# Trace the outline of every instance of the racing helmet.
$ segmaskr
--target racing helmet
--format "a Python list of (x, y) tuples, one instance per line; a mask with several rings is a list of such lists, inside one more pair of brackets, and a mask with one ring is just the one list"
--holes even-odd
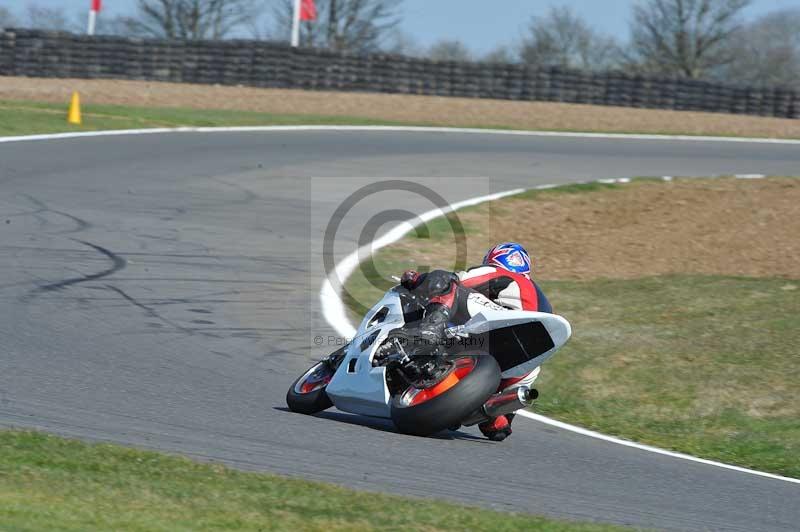
[(530, 274), (532, 267), (532, 261), (528, 253), (520, 244), (513, 242), (505, 242), (497, 245), (490, 249), (484, 257), (482, 264), (485, 265), (499, 267), (511, 272), (526, 275)]

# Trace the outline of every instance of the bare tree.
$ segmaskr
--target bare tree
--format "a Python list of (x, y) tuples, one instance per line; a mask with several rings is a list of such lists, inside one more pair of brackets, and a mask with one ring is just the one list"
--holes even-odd
[(790, 86), (800, 88), (800, 12), (800, 8), (790, 8), (768, 14), (749, 24), (734, 34), (729, 44), (732, 58), (731, 62), (714, 72), (713, 77), (728, 82), (741, 83), (754, 85), (761, 84)]
[(428, 51), (427, 56), (431, 59), (439, 61), (469, 61), (473, 58), (470, 50), (461, 41), (454, 39), (444, 39), (438, 41), (431, 46)]
[(514, 53), (510, 47), (501, 45), (495, 48), (483, 56), (481, 60), (485, 62), (494, 63), (511, 63), (515, 62), (515, 58)]
[[(390, 35), (399, 22), (398, 11), (402, 0), (316, 0), (318, 20), (302, 23), (300, 45), (343, 51), (362, 52), (379, 50)], [(293, 0), (280, 0), (274, 11), (274, 19), (275, 29), (271, 34), (279, 38), (288, 40), (293, 12)]]
[(16, 19), (13, 15), (8, 9), (4, 7), (0, 7), (0, 29), (16, 26)]
[(524, 62), (543, 66), (556, 66), (589, 70), (604, 70), (614, 65), (617, 59), (618, 47), (614, 39), (596, 32), (578, 15), (568, 7), (551, 7), (546, 16), (533, 18), (530, 24), (528, 37), (523, 39), (519, 54)]
[(645, 0), (634, 7), (631, 29), (631, 45), (632, 53), (629, 57), (629, 63), (640, 70), (664, 74), (698, 78), (713, 69), (729, 63), (733, 58), (730, 47), (726, 46), (730, 38), (740, 27), (739, 15), (751, 0)]
[(257, 5), (254, 0), (138, 0), (136, 16), (119, 18), (114, 21), (114, 27), (118, 33), (137, 35), (185, 39), (222, 39), (237, 29), (244, 26), (256, 13)]
[(77, 17), (70, 17), (63, 9), (43, 6), (35, 3), (29, 3), (27, 6), (27, 26), (32, 28), (48, 30), (63, 31), (81, 31), (84, 29), (81, 22), (78, 21)]
[(15, 26), (17, 24), (16, 19), (13, 15), (8, 9), (4, 7), (0, 7), (0, 29), (11, 27)]
[(420, 45), (415, 38), (400, 28), (396, 27), (390, 30), (387, 34), (386, 43), (382, 48), (387, 52), (406, 56), (417, 57), (425, 55), (425, 51)]

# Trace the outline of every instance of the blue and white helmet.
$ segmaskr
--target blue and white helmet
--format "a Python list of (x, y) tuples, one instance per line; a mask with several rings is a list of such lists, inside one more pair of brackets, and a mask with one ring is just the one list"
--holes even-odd
[(514, 273), (529, 275), (532, 268), (532, 262), (528, 253), (520, 244), (512, 242), (506, 242), (495, 246), (488, 251), (483, 260), (483, 265), (496, 266)]

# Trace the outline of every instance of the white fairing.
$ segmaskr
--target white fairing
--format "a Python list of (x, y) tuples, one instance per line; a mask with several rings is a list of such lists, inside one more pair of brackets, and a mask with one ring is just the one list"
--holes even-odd
[(554, 346), (549, 350), (502, 374), (503, 378), (525, 375), (539, 366), (545, 361), (554, 355), (567, 341), (571, 335), (571, 327), (568, 321), (559, 315), (532, 311), (510, 310), (499, 307), (498, 309), (486, 308), (472, 318), (459, 330), (469, 334), (479, 334), (494, 330), (530, 322), (540, 322), (545, 328), (551, 339)]
[[(390, 396), (386, 383), (385, 375), (386, 367), (372, 367), (372, 359), (377, 349), (392, 330), (402, 327), (405, 323), (403, 316), (401, 302), (398, 294), (390, 290), (384, 296), (366, 315), (359, 327), (354, 338), (346, 348), (345, 357), (331, 381), (327, 386), (326, 392), (336, 407), (341, 410), (371, 416), (390, 417), (389, 404)], [(377, 332), (377, 337), (362, 351), (361, 344)], [(385, 309), (389, 311), (382, 320), (376, 319), (376, 315)]]
[[(336, 407), (340, 410), (369, 416), (390, 417), (390, 395), (387, 387), (384, 367), (373, 367), (372, 360), (376, 351), (391, 331), (405, 325), (400, 298), (396, 291), (390, 290), (366, 315), (360, 325), (354, 338), (346, 348), (344, 359), (325, 390)], [(461, 333), (478, 334), (523, 323), (541, 322), (551, 337), (554, 347), (523, 364), (526, 371), (530, 371), (552, 356), (570, 337), (571, 331), (569, 323), (559, 315), (527, 311), (507, 310), (480, 296), (482, 301), (470, 299), (469, 304), (482, 306), (465, 325), (453, 328)]]

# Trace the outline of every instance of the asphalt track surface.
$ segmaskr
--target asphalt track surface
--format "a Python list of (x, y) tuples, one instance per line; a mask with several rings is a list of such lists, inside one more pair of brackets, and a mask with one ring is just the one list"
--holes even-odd
[[(800, 521), (800, 486), (627, 448), (520, 419), (513, 437), (499, 445), (485, 440), (473, 429), (426, 439), (396, 434), (388, 423), (332, 411), (313, 418), (285, 411), (284, 394), (292, 379), (329, 348), (314, 346), (313, 337), (334, 334), (320, 319), (317, 294), (320, 286), (322, 233), (333, 211), (351, 191), (376, 178), (414, 178), (452, 201), (518, 187), (610, 177), (739, 173), (800, 174), (800, 149), (797, 145), (499, 136), (451, 133), (356, 132), (264, 132), (260, 133), (193, 133), (89, 138), (0, 144), (0, 423), (177, 452), (242, 467), (335, 482), (357, 488), (462, 501), (501, 509), (665, 529), (796, 530)], [(427, 198), (401, 193), (387, 194), (353, 207), (337, 236), (337, 257), (349, 251), (370, 214), (392, 207), (419, 213), (432, 207)], [(541, 219), (520, 222), (547, 224), (546, 212)]]

